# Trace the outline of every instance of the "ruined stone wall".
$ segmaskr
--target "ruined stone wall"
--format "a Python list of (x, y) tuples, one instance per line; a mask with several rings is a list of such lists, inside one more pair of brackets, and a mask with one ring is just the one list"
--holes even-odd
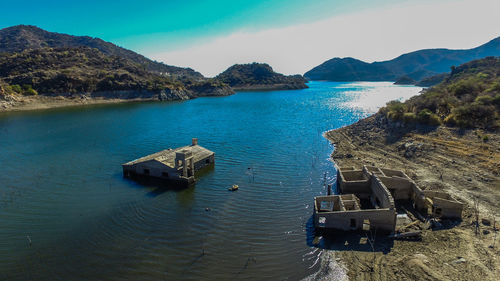
[(370, 197), (372, 201), (372, 205), (376, 203), (380, 208), (395, 208), (394, 200), (390, 194), (389, 190), (388, 190), (377, 176), (373, 176), (371, 180), (371, 193)]
[(359, 197), (363, 199), (367, 197), (370, 192), (369, 187), (369, 178), (365, 177), (362, 171), (354, 171), (350, 170), (346, 171), (342, 171), (338, 170), (337, 178), (338, 184), (339, 189), (341, 194), (355, 194)]
[[(362, 229), (364, 220), (368, 220), (370, 225), (370, 229), (374, 230), (375, 229), (382, 231), (393, 232), (396, 224), (396, 211), (389, 209), (379, 209), (373, 210), (361, 210), (338, 212), (319, 213), (315, 215), (315, 225), (321, 228), (334, 228), (348, 231), (351, 230)], [(321, 224), (322, 220), (324, 220), (324, 224)]]
[[(139, 175), (155, 177), (161, 178), (165, 178), (164, 173), (168, 173), (168, 178), (177, 178), (178, 174), (176, 173), (175, 169), (169, 167), (155, 160), (152, 160), (140, 163), (130, 166), (124, 166), (124, 171), (129, 171), (135, 174)], [(149, 173), (146, 173), (145, 170), (149, 170)]]
[[(197, 171), (207, 166), (212, 165), (216, 162), (214, 157), (216, 156), (212, 155), (207, 158), (203, 159), (194, 163), (194, 167), (195, 171)], [(208, 164), (207, 162), (208, 159)]]
[(463, 204), (459, 202), (440, 198), (436, 197), (432, 199), (434, 204), (433, 207), (434, 207), (433, 214), (438, 217), (445, 218), (461, 218), (463, 206)]
[(399, 170), (394, 170), (390, 169), (380, 168), (380, 169), (384, 174), (385, 176), (390, 177), (399, 177), (409, 179), (405, 173)]
[(410, 200), (412, 196), (412, 183), (406, 179), (398, 177), (378, 177), (391, 193), (393, 197), (394, 200)]

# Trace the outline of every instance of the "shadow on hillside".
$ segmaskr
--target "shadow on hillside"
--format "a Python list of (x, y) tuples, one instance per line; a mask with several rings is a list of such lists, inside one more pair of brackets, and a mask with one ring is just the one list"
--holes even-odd
[(385, 129), (386, 133), (385, 140), (387, 144), (393, 144), (401, 140), (405, 136), (410, 133), (422, 134), (423, 135), (434, 132), (438, 129), (439, 126), (434, 126), (418, 124), (403, 124), (399, 122), (390, 125), (387, 124)]

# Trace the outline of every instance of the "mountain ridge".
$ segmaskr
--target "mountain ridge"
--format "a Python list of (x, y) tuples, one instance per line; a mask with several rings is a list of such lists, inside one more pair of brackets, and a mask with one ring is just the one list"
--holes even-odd
[(490, 56), (500, 56), (500, 37), (497, 37), (475, 48), (455, 50), (442, 48), (417, 50), (413, 52), (403, 54), (390, 60), (368, 63), (351, 57), (341, 58), (336, 57), (326, 61), (310, 70), (303, 75), (310, 80), (324, 80), (348, 82), (349, 81), (395, 81), (403, 76), (407, 76), (412, 79), (418, 81), (443, 73), (448, 72), (451, 66), (455, 65), (459, 65), (472, 60), (479, 59)]

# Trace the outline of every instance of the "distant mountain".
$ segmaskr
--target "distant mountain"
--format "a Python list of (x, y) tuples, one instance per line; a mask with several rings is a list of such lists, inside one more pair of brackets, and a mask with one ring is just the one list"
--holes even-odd
[(295, 89), (301, 89), (309, 87), (304, 83), (308, 82), (300, 75), (296, 75), (286, 76), (282, 74), (274, 72), (272, 68), (268, 64), (260, 63), (253, 63), (249, 64), (237, 64), (232, 66), (214, 78), (227, 84), (236, 90), (272, 90)]
[(107, 56), (116, 56), (128, 59), (144, 66), (146, 70), (170, 75), (182, 80), (186, 79), (202, 79), (203, 75), (189, 68), (176, 67), (153, 61), (141, 55), (134, 52), (98, 38), (94, 38), (87, 36), (74, 36), (60, 33), (50, 32), (31, 25), (19, 25), (6, 28), (0, 30), (0, 52), (20, 52), (30, 49), (50, 48), (73, 47), (88, 47), (97, 49)]
[(401, 76), (406, 76), (417, 81), (442, 73), (448, 72), (451, 66), (462, 64), (469, 61), (490, 56), (500, 56), (500, 37), (499, 37), (483, 45), (472, 49), (462, 50), (436, 49), (429, 49), (421, 50), (405, 54), (391, 60), (379, 62), (368, 63), (352, 58), (334, 58), (329, 60), (305, 73), (304, 76), (311, 80), (352, 81), (397, 81)]

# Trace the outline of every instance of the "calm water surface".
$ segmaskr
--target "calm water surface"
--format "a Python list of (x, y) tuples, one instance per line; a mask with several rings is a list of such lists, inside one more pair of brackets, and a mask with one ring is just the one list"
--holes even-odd
[[(312, 82), (309, 89), (271, 92), (246, 92), (227, 97), (197, 99), (183, 102), (126, 104), (84, 107), (33, 112), (0, 114), (0, 280), (125, 280), (299, 280), (318, 271), (320, 250), (307, 245), (307, 226), (312, 213), (312, 197), (325, 193), (324, 182), (332, 183), (335, 179), (335, 171), (328, 157), (333, 148), (321, 135), (324, 131), (350, 124), (374, 112), (388, 100), (416, 95), (422, 88), (394, 86), (389, 83), (350, 83)], [(216, 152), (216, 167), (201, 177), (195, 187), (179, 191), (141, 185), (123, 178), (120, 164), (160, 150), (189, 144), (192, 137), (198, 137), (200, 145)], [(241, 187), (236, 193), (226, 191), (234, 183)]]

